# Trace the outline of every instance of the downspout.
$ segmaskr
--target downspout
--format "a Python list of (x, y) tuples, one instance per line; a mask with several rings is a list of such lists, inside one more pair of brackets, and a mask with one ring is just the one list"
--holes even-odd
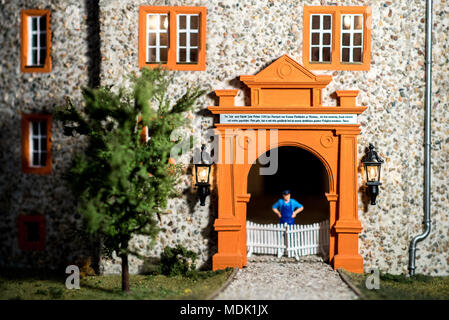
[(427, 0), (426, 15), (426, 70), (425, 79), (426, 83), (425, 100), (425, 157), (424, 178), (425, 182), (424, 189), (424, 220), (423, 222), (425, 229), (423, 233), (414, 237), (410, 244), (409, 255), (409, 270), (410, 276), (415, 276), (415, 256), (417, 243), (425, 239), (429, 235), (431, 230), (430, 207), (431, 197), (430, 199), (431, 179), (431, 104), (432, 82), (432, 12), (433, 0)]

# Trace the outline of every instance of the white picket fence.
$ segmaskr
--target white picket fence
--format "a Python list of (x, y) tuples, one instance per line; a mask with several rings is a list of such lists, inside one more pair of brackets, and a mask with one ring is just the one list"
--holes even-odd
[(297, 260), (301, 256), (316, 254), (321, 253), (324, 257), (328, 257), (329, 247), (329, 220), (307, 225), (268, 224), (256, 224), (247, 220), (247, 256), (250, 257), (253, 253), (268, 254), (273, 254), (281, 257), (286, 253), (288, 257), (295, 257)]

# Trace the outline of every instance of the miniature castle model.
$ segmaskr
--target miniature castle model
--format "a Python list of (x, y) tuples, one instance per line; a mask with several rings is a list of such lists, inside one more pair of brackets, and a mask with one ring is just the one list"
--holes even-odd
[[(196, 84), (218, 97), (217, 105), (212, 94), (201, 98), (189, 132), (204, 132), (211, 127), (218, 131), (228, 128), (278, 128), (281, 146), (306, 150), (324, 166), (328, 189), (323, 192), (325, 211), (330, 222), (330, 264), (360, 273), (374, 268), (391, 273), (407, 273), (409, 241), (422, 230), (423, 202), (423, 178), (424, 68), (425, 2), (385, 1), (326, 1), (269, 0), (263, 1), (167, 1), (117, 0), (75, 1), (21, 0), (2, 3), (2, 28), (0, 117), (1, 121), (0, 214), (0, 267), (39, 268), (62, 268), (81, 259), (97, 259), (103, 273), (120, 273), (119, 258), (106, 259), (99, 254), (99, 245), (82, 236), (82, 218), (76, 211), (76, 201), (63, 177), (74, 155), (87, 144), (82, 138), (64, 136), (61, 124), (51, 118), (56, 106), (64, 105), (66, 95), (81, 103), (81, 88), (112, 85), (129, 86), (125, 76), (145, 66), (152, 67), (162, 64), (173, 72), (174, 80), (170, 94), (175, 98), (181, 95), (187, 83)], [(250, 165), (231, 167), (216, 165), (215, 185), (203, 208), (193, 192), (169, 201), (167, 213), (160, 218), (161, 231), (153, 248), (146, 250), (147, 238), (135, 236), (130, 245), (144, 256), (157, 257), (165, 246), (180, 244), (199, 253), (200, 263), (212, 268), (246, 265), (245, 223), (251, 206)], [(436, 275), (449, 274), (448, 189), (449, 136), (448, 87), (445, 79), (448, 72), (447, 27), (449, 21), (443, 3), (434, 4), (434, 43), (432, 142), (432, 231), (428, 238), (419, 244), (416, 268), (422, 273)], [(325, 113), (350, 115), (346, 124), (268, 124), (234, 123), (227, 115), (256, 114), (283, 115), (287, 114), (314, 115)], [(369, 204), (365, 195), (361, 159), (368, 144), (373, 142), (384, 160), (381, 191), (374, 206)], [(131, 273), (144, 272), (145, 262), (133, 256), (129, 260)], [(191, 176), (187, 172), (180, 181), (179, 189), (192, 188)]]

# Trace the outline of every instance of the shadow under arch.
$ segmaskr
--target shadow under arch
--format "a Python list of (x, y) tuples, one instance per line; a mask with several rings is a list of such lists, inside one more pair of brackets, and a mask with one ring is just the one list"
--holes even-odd
[(257, 159), (249, 170), (247, 177), (247, 189), (249, 194), (251, 194), (251, 198), (247, 206), (247, 220), (256, 223), (278, 223), (279, 219), (271, 210), (272, 205), (281, 198), (281, 192), (286, 189), (291, 190), (292, 198), (304, 205), (304, 211), (295, 218), (295, 224), (309, 224), (322, 221), (329, 219), (329, 202), (326, 197), (326, 193), (330, 192), (332, 185), (332, 181), (329, 174), (330, 170), (329, 166), (326, 167), (327, 162), (318, 156), (316, 152), (312, 152), (310, 147), (301, 146), (297, 143), (284, 143), (284, 145), (269, 149), (267, 152), (270, 153), (275, 149), (278, 156), (277, 162), (278, 166), (276, 173), (272, 175), (260, 175), (261, 165)]

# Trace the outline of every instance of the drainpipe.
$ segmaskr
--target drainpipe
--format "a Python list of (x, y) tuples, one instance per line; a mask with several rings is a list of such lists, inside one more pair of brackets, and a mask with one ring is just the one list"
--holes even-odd
[(432, 10), (433, 0), (427, 0), (426, 15), (426, 70), (425, 79), (426, 83), (425, 100), (425, 160), (424, 177), (425, 183), (424, 202), (424, 220), (423, 222), (425, 229), (423, 233), (414, 237), (410, 244), (409, 255), (409, 270), (410, 276), (415, 276), (415, 255), (417, 243), (425, 239), (430, 233), (431, 228), (430, 209), (430, 204), (431, 200), (430, 196), (431, 180), (431, 103), (432, 81)]

